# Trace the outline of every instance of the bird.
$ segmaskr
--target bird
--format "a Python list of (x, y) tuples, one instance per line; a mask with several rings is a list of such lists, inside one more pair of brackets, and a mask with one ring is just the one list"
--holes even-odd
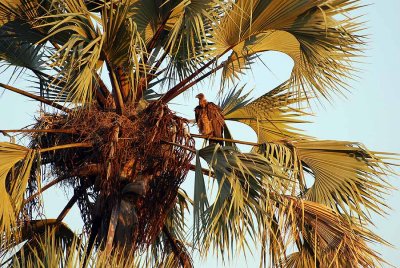
[[(223, 138), (223, 130), (225, 123), (224, 116), (221, 108), (217, 105), (211, 102), (207, 101), (203, 93), (201, 93), (195, 96), (199, 99), (199, 105), (195, 109), (195, 120), (199, 129), (199, 131), (202, 135), (206, 135), (211, 137), (219, 138)], [(223, 141), (212, 141), (211, 139), (210, 143), (217, 143), (223, 146)]]

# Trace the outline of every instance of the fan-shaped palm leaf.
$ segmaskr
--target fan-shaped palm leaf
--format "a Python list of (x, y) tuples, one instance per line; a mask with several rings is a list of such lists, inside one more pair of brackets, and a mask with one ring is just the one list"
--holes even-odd
[(15, 144), (2, 142), (0, 145), (0, 195), (2, 198), (2, 204), (0, 208), (0, 234), (6, 234), (8, 238), (12, 234), (12, 230), (16, 225), (17, 221), (22, 204), (29, 177), (31, 172), (31, 168), (35, 157), (35, 151), (29, 149)]
[(316, 0), (310, 1), (299, 1), (295, 0), (285, 1), (274, 0), (270, 1), (237, 1), (221, 20), (214, 32), (213, 39), (217, 55), (228, 49), (232, 49), (232, 53), (226, 62), (224, 73), (227, 78), (234, 76), (248, 65), (248, 59), (254, 54), (265, 51), (277, 51), (285, 53), (293, 59), (295, 64), (290, 81), (293, 90), (297, 93), (310, 91), (316, 91), (327, 97), (331, 94), (330, 90), (337, 90), (344, 84), (343, 80), (351, 69), (348, 64), (354, 55), (358, 53), (359, 47), (363, 42), (357, 33), (360, 24), (345, 16), (339, 18), (337, 14), (344, 14), (357, 8), (360, 3), (351, 0), (341, 1)]
[(290, 106), (299, 103), (300, 99), (288, 91), (289, 87), (289, 83), (284, 83), (273, 90), (253, 101), (237, 109), (226, 111), (225, 117), (226, 119), (240, 122), (250, 126), (255, 132), (257, 133), (259, 143), (270, 142), (283, 139), (297, 139), (305, 136), (298, 131), (300, 130), (292, 126), (292, 124), (303, 123), (307, 122), (299, 118), (307, 114), (300, 110)]

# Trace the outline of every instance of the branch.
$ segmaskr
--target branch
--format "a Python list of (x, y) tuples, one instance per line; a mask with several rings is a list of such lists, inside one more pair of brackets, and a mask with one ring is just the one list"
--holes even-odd
[(195, 153), (196, 153), (196, 150), (192, 148), (179, 144), (172, 142), (162, 140), (163, 143), (168, 144), (173, 146), (177, 146), (192, 152)]
[[(217, 57), (214, 58), (208, 62), (202, 67), (183, 80), (175, 86), (169, 90), (168, 91), (161, 99), (165, 104), (186, 90), (190, 87), (185, 87), (185, 89), (184, 90), (180, 89), (183, 87), (198, 75), (212, 64), (216, 62), (217, 62), (218, 58), (222, 56), (232, 49), (229, 47), (221, 54)], [(200, 81), (211, 74), (215, 72), (223, 66), (223, 62), (221, 64), (201, 77), (201, 79), (198, 79), (196, 83)]]
[(185, 91), (194, 85), (201, 81), (205, 78), (216, 72), (224, 66), (224, 64), (222, 63), (215, 68), (211, 70), (205, 74), (180, 89), (176, 91), (175, 95), (171, 100)]
[[(207, 169), (203, 168), (201, 168), (201, 170), (203, 174), (208, 176), (215, 177), (215, 176), (214, 172), (211, 171)], [(190, 170), (192, 171), (196, 171), (196, 166), (192, 164), (189, 167)]]
[(24, 133), (62, 133), (71, 134), (76, 133), (76, 131), (72, 129), (10, 129), (8, 130), (0, 130), (0, 132), (9, 133), (17, 132)]
[(72, 207), (76, 202), (80, 196), (81, 194), (81, 192), (79, 191), (75, 193), (64, 208), (59, 215), (56, 220), (56, 224), (57, 224), (61, 223)]
[(68, 144), (51, 147), (42, 149), (39, 150), (40, 153), (48, 152), (50, 151), (62, 149), (77, 148), (77, 147), (88, 148), (92, 147), (92, 144), (90, 143), (71, 143), (73, 144)]
[(109, 72), (109, 76), (112, 86), (112, 91), (116, 106), (118, 115), (122, 115), (123, 114), (125, 109), (124, 104), (123, 97), (118, 82), (116, 75), (113, 69), (113, 67), (107, 58), (105, 60), (107, 68)]
[(23, 201), (23, 205), (24, 205), (30, 202), (36, 198), (37, 196), (41, 194), (45, 191), (51, 187), (69, 177), (66, 176), (65, 177), (61, 177), (54, 180), (49, 183), (40, 189), (34, 194), (28, 197), (28, 198)]
[(78, 177), (85, 176), (95, 175), (100, 173), (100, 168), (101, 168), (99, 164), (88, 164), (81, 168), (80, 169), (69, 176), (64, 176), (56, 179), (52, 181), (40, 189), (34, 194), (33, 194), (23, 201), (23, 205), (24, 205), (30, 202), (45, 191), (56, 184), (68, 178), (76, 176)]
[(220, 141), (224, 141), (236, 143), (240, 144), (256, 146), (260, 146), (262, 144), (258, 143), (250, 142), (238, 140), (222, 138), (214, 137), (206, 135), (193, 134), (189, 134), (193, 137), (197, 138), (201, 138), (211, 140)]
[(61, 223), (72, 207), (77, 201), (78, 199), (86, 189), (90, 187), (92, 185), (86, 185), (81, 188), (78, 188), (75, 192), (73, 196), (69, 201), (57, 218), (56, 220), (56, 224), (57, 224)]
[(65, 107), (61, 105), (49, 100), (35, 95), (27, 92), (23, 90), (16, 88), (12, 86), (1, 83), (0, 82), (0, 87), (2, 87), (6, 89), (22, 95), (33, 99), (48, 105), (63, 111), (67, 113), (71, 112), (71, 109)]

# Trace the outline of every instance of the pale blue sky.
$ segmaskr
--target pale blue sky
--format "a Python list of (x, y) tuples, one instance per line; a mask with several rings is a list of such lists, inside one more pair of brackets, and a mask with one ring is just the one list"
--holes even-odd
[[(375, 3), (363, 9), (364, 19), (368, 21), (369, 42), (363, 58), (359, 60), (364, 63), (356, 65), (363, 70), (358, 73), (359, 78), (355, 81), (350, 81), (351, 93), (347, 94), (347, 99), (337, 97), (332, 105), (324, 102), (324, 106), (314, 106), (313, 111), (317, 116), (311, 119), (315, 122), (303, 127), (307, 134), (323, 139), (358, 141), (364, 144), (370, 149), (376, 151), (385, 151), (400, 153), (400, 128), (398, 124), (398, 117), (400, 113), (399, 91), (398, 80), (400, 76), (400, 39), (399, 35), (400, 17), (398, 13), (400, 9), (400, 0), (375, 0)], [(286, 80), (290, 72), (291, 60), (285, 56), (274, 53), (268, 53), (262, 57), (271, 71), (260, 64), (253, 67), (253, 73), (243, 80), (248, 83), (248, 89), (255, 88), (254, 94), (258, 96)], [(376, 232), (398, 248), (376, 247), (383, 257), (393, 264), (400, 267), (400, 207), (400, 193), (396, 191), (386, 198), (387, 202), (393, 209), (385, 218), (374, 216), (375, 228)], [(31, 101), (12, 93), (5, 92), (0, 98), (0, 129), (20, 128), (30, 123), (38, 106)], [(65, 203), (65, 194), (61, 191), (54, 191), (45, 195), (51, 200), (45, 210), (49, 217), (56, 217)], [(192, 118), (195, 99), (190, 96), (174, 100), (180, 106), (174, 106), (176, 110)], [(236, 139), (254, 139), (254, 133), (242, 127), (236, 127)], [(74, 228), (80, 228), (79, 214), (74, 210), (65, 220)], [(210, 254), (209, 261), (203, 262), (196, 260), (196, 267), (218, 267), (215, 259)], [(214, 93), (217, 86), (210, 86), (208, 84), (204, 87), (210, 90), (203, 90), (211, 100), (215, 100)], [(244, 261), (241, 257), (231, 263), (225, 267), (245, 267)], [(254, 260), (250, 256), (247, 263), (248, 267), (258, 267), (258, 259)], [(190, 175), (184, 185), (190, 193), (192, 188), (192, 178)], [(388, 178), (395, 187), (400, 188), (399, 178)], [(27, 84), (18, 80), (14, 85), (23, 89)], [(6, 72), (0, 76), (0, 82), (7, 82), (8, 77)], [(367, 4), (374, 1), (363, 1)]]

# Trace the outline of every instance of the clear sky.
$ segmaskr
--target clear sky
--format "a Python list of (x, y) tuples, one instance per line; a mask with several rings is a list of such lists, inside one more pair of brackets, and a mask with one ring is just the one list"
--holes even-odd
[[(349, 82), (352, 88), (350, 93), (346, 94), (347, 99), (338, 96), (333, 104), (325, 102), (321, 105), (314, 105), (313, 112), (317, 115), (311, 119), (315, 122), (302, 127), (309, 135), (323, 139), (358, 141), (367, 146), (370, 150), (400, 153), (400, 128), (398, 124), (398, 118), (400, 114), (399, 89), (398, 81), (400, 77), (400, 31), (399, 0), (377, 0), (371, 5), (363, 8), (363, 19), (367, 21), (369, 41), (364, 57), (359, 59), (364, 63), (356, 65), (362, 69), (358, 74), (357, 80)], [(290, 59), (277, 53), (266, 53), (262, 57), (270, 70), (259, 64), (254, 66), (252, 71), (242, 83), (246, 82), (248, 90), (254, 88), (254, 96), (258, 96), (266, 92), (287, 79), (289, 74), (292, 63)], [(397, 248), (376, 247), (383, 257), (396, 266), (400, 266), (400, 197), (400, 192), (396, 191), (385, 198), (392, 209), (385, 218), (374, 216), (375, 226), (374, 230)], [(20, 128), (31, 123), (38, 106), (31, 101), (12, 93), (4, 92), (0, 97), (0, 129)], [(51, 200), (46, 207), (46, 212), (49, 217), (56, 217), (65, 204), (66, 196), (72, 194), (61, 191), (55, 191), (45, 194)], [(190, 94), (173, 101), (175, 110), (193, 119), (193, 109), (197, 101)], [(235, 125), (234, 134), (236, 139), (255, 139), (255, 135), (250, 129)], [(81, 220), (76, 209), (67, 216), (66, 220), (73, 228), (80, 229)], [(216, 101), (215, 93), (218, 86), (206, 84), (201, 91), (205, 93), (209, 100)], [(206, 262), (195, 260), (196, 267), (217, 267), (217, 263), (211, 254)], [(243, 256), (224, 266), (229, 267), (245, 267)], [(189, 176), (183, 186), (191, 193), (193, 186), (193, 177)], [(258, 260), (248, 256), (247, 267), (258, 267)], [(395, 187), (400, 188), (399, 177), (388, 178)], [(19, 80), (14, 82), (15, 87), (25, 88), (28, 84)], [(9, 77), (7, 72), (0, 75), (0, 82), (8, 82)], [(364, 1), (368, 5), (374, 1)]]

